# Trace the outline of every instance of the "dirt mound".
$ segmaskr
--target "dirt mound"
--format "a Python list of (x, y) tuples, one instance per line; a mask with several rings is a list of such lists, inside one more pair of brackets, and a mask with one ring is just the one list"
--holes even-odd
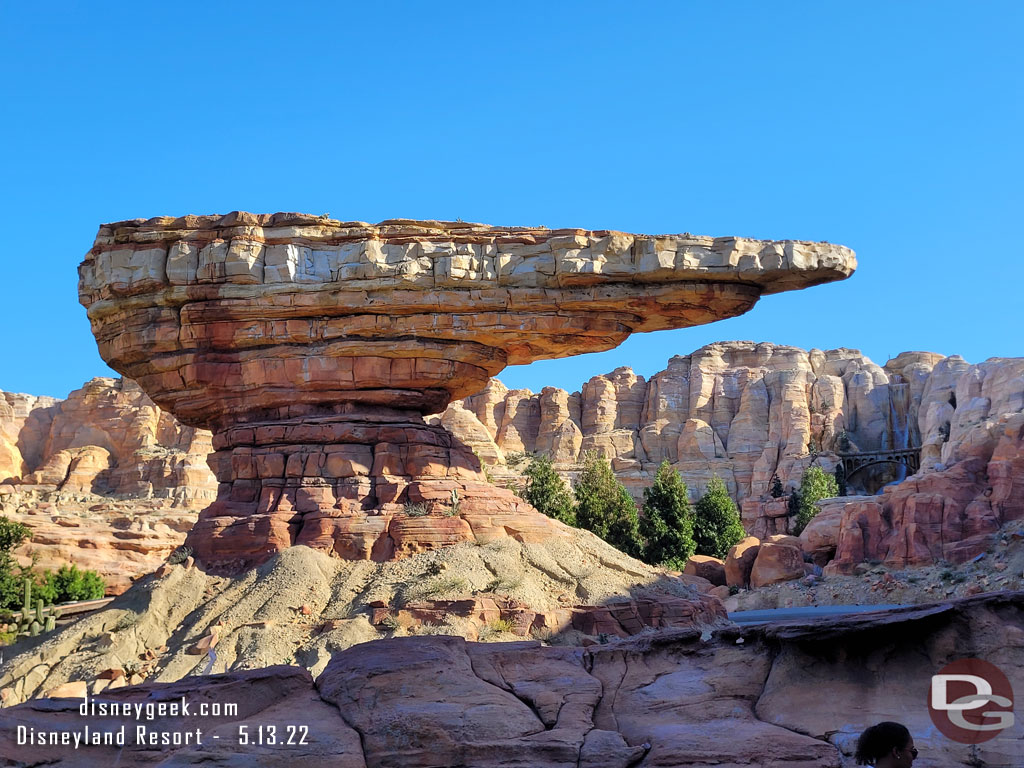
[(7, 705), (43, 695), (69, 681), (87, 681), (91, 691), (142, 681), (171, 682), (190, 675), (261, 668), (277, 664), (298, 664), (318, 675), (334, 653), (366, 640), (412, 634), (452, 634), (474, 639), (520, 639), (530, 637), (571, 644), (592, 635), (598, 642), (643, 631), (645, 627), (707, 627), (726, 622), (722, 603), (694, 587), (702, 580), (671, 574), (633, 560), (586, 531), (573, 530), (570, 535), (539, 543), (522, 543), (508, 537), (482, 545), (465, 543), (385, 563), (340, 560), (304, 546), (288, 548), (263, 565), (237, 577), (209, 575), (193, 564), (167, 565), (136, 584), (102, 612), (92, 615), (41, 641), (24, 640), (0, 670), (0, 687)]

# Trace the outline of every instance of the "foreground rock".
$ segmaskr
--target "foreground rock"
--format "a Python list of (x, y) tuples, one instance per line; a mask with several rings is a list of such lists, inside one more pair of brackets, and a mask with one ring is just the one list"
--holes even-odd
[[(926, 708), (931, 676), (966, 649), (1003, 669), (1017, 691), (1024, 689), (1024, 593), (1009, 594), (813, 623), (722, 629), (709, 638), (698, 631), (666, 631), (588, 648), (547, 647), (536, 642), (473, 644), (454, 637), (403, 638), (363, 644), (334, 655), (315, 680), (291, 666), (188, 679), (187, 683), (151, 684), (104, 693), (103, 700), (145, 703), (178, 700), (239, 703), (239, 713), (221, 718), (164, 718), (145, 725), (156, 730), (202, 730), (203, 744), (142, 749), (135, 743), (137, 722), (78, 717), (78, 700), (40, 700), (0, 710), (0, 750), (9, 765), (60, 761), (59, 765), (205, 765), (476, 766), (624, 768), (628, 766), (736, 766), (834, 768), (849, 764), (858, 732), (882, 719), (906, 722), (921, 753), (920, 763), (938, 768), (968, 765), (1012, 768), (1024, 761), (1022, 724), (977, 747), (956, 744), (937, 733)], [(16, 725), (43, 731), (118, 728), (127, 725), (127, 748), (22, 746), (15, 744)], [(309, 744), (239, 744), (239, 725), (255, 734), (260, 725), (273, 725), (280, 736), (306, 724)]]
[(705, 580), (674, 575), (630, 559), (588, 532), (566, 529), (566, 535), (526, 544), (507, 537), (481, 546), (465, 543), (382, 563), (339, 559), (305, 546), (290, 547), (258, 568), (236, 577), (210, 575), (191, 563), (165, 566), (141, 581), (103, 610), (31, 645), (29, 640), (4, 652), (7, 660), (0, 670), (0, 688), (8, 704), (37, 697), (69, 682), (85, 681), (92, 693), (109, 683), (108, 670), (119, 670), (162, 683), (205, 672), (255, 668), (292, 660), (319, 674), (333, 653), (354, 644), (395, 634), (446, 633), (473, 639), (557, 638), (560, 643), (596, 642), (663, 627), (712, 628), (727, 621), (721, 601), (699, 591), (711, 589)]
[[(187, 540), (202, 563), (237, 572), (293, 544), (306, 544), (346, 558), (384, 560), (461, 541), (486, 541), (495, 535), (510, 535), (524, 541), (557, 535), (544, 518), (510, 494), (488, 484), (471, 449), (440, 426), (424, 424), (422, 416), (442, 410), (451, 400), (475, 394), (507, 365), (614, 348), (632, 333), (690, 326), (742, 314), (763, 295), (847, 278), (856, 265), (851, 250), (827, 243), (773, 242), (671, 235), (653, 237), (605, 231), (498, 228), (475, 224), (394, 220), (374, 226), (297, 214), (256, 215), (237, 212), (224, 216), (138, 219), (103, 226), (80, 268), (79, 292), (103, 358), (186, 424), (214, 431), (212, 466), (221, 486), (217, 501), (205, 510)], [(395, 517), (408, 505), (420, 505), (451, 518), (442, 524), (437, 517), (396, 528)]]

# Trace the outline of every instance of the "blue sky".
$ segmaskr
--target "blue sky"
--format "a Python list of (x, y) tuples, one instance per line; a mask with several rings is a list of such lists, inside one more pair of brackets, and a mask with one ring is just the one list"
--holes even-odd
[(5, 3), (0, 10), (0, 200), (6, 221), (0, 246), (0, 322), (6, 342), (0, 355), (0, 390), (63, 396), (92, 376), (107, 375), (77, 301), (76, 268), (102, 222), (157, 215), (292, 210), (373, 222), (394, 217), (456, 219), (491, 223), (827, 240), (855, 248), (861, 269), (847, 282), (768, 297), (743, 317), (703, 327), (635, 336), (614, 351), (508, 369), (501, 376), (511, 386), (576, 388), (589, 377), (626, 364), (649, 376), (669, 359), (716, 340), (747, 339), (822, 348), (857, 347), (880, 363), (903, 350), (922, 349), (980, 360), (1024, 354), (1020, 330), (1024, 46), (1020, 42), (1024, 4), (929, 2), (529, 3), (259, 3), (58, 3)]

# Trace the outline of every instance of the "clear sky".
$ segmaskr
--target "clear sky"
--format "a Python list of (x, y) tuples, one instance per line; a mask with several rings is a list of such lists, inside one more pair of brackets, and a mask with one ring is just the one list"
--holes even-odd
[(634, 336), (614, 351), (508, 369), (500, 377), (511, 386), (577, 388), (586, 378), (626, 364), (649, 376), (672, 357), (716, 340), (747, 339), (822, 348), (857, 347), (880, 363), (908, 348), (962, 355), (970, 361), (1024, 354), (1021, 327), (1024, 109), (1022, 105), (1024, 3), (1016, 2), (808, 2), (222, 3), (0, 3), (0, 200), (6, 221), (0, 241), (0, 389), (60, 396), (108, 370), (100, 359), (76, 294), (76, 268), (102, 222), (157, 215), (297, 211), (372, 222), (395, 217), (454, 219), (492, 223), (833, 241), (856, 249), (861, 268), (845, 283), (767, 297), (746, 316), (705, 327)]

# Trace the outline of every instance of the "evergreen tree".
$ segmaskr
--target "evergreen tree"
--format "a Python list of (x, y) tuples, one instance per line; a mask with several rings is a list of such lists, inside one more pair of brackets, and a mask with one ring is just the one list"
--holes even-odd
[(535, 457), (529, 464), (524, 473), (528, 483), (520, 496), (538, 510), (549, 516), (569, 525), (576, 525), (575, 505), (570, 491), (564, 480), (556, 472), (550, 459), (546, 457)]
[(22, 583), (23, 575), (10, 552), (17, 547), (29, 537), (30, 531), (25, 525), (11, 520), (4, 516), (0, 516), (0, 610), (19, 606), (23, 588)]
[(609, 462), (593, 452), (588, 452), (584, 460), (584, 468), (580, 475), (574, 490), (577, 501), (576, 520), (578, 526), (591, 531), (613, 546), (634, 557), (640, 557), (643, 552), (639, 531), (638, 515), (636, 505), (626, 488), (617, 480)]
[(818, 509), (815, 503), (821, 499), (834, 497), (839, 495), (839, 487), (835, 477), (825, 471), (819, 466), (813, 465), (804, 472), (800, 485), (796, 519), (793, 533), (798, 536), (817, 513)]
[(770, 493), (773, 498), (779, 498), (786, 494), (778, 475), (773, 475), (771, 486)]
[(660, 465), (653, 486), (644, 490), (643, 514), (639, 522), (639, 531), (645, 542), (643, 560), (651, 564), (661, 564), (680, 570), (694, 553), (695, 545), (693, 534), (693, 512), (688, 499), (688, 490), (680, 475), (666, 460)]
[(727, 555), (729, 549), (743, 538), (745, 534), (736, 505), (731, 498), (723, 481), (715, 474), (705, 492), (695, 506), (694, 535), (697, 553), (722, 559)]

